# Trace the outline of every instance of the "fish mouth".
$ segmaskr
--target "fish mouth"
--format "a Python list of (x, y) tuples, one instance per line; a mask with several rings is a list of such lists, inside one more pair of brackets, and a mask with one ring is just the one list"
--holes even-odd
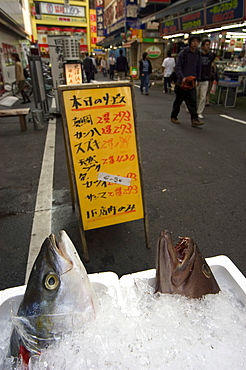
[(64, 252), (65, 252), (62, 248), (61, 244), (59, 244), (57, 239), (55, 235), (54, 234), (50, 234), (48, 238), (51, 244), (51, 247), (58, 253), (63, 256), (64, 256)]
[(73, 268), (73, 262), (67, 250), (67, 246), (65, 242), (63, 242), (61, 232), (59, 232), (57, 238), (54, 234), (50, 234), (48, 238), (50, 242), (50, 247), (54, 254), (60, 257), (59, 259), (60, 261), (64, 261), (62, 264), (62, 270), (61, 274), (63, 274), (69, 271)]
[(195, 250), (195, 246), (193, 240), (189, 237), (179, 237), (179, 241), (175, 246), (172, 240), (171, 233), (167, 230), (161, 233), (161, 234), (164, 238), (166, 241), (167, 248), (169, 256), (171, 259), (174, 266), (177, 266), (184, 265), (189, 262), (189, 261), (192, 257), (194, 254)]
[(190, 259), (194, 249), (194, 245), (190, 238), (188, 237), (179, 237), (180, 241), (178, 242), (176, 246), (174, 246), (174, 251), (176, 255), (176, 260), (181, 264), (182, 264), (188, 259)]

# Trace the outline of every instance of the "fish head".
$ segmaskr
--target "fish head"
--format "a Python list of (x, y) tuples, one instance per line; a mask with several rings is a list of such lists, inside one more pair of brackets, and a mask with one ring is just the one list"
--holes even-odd
[(171, 237), (171, 233), (168, 230), (161, 232), (158, 242), (156, 262), (156, 292), (167, 293), (174, 293), (184, 295), (191, 298), (199, 298), (206, 294), (219, 292), (219, 287), (209, 267), (192, 238), (188, 237), (180, 237), (177, 245), (174, 245)]
[(95, 316), (97, 309), (97, 298), (90, 282), (85, 268), (72, 242), (64, 230), (59, 232), (57, 239), (53, 233), (45, 239), (31, 271), (26, 290), (17, 315), (31, 316), (34, 315), (46, 315), (76, 312), (86, 312), (90, 311), (91, 316)]
[(18, 309), (17, 315), (13, 315), (12, 320), (14, 327), (11, 337), (10, 346), (10, 352), (13, 357), (18, 357), (21, 347), (31, 354), (36, 353), (66, 333), (76, 329), (83, 330), (84, 325), (96, 316), (98, 305), (97, 297), (90, 282), (85, 268), (72, 242), (64, 230), (59, 232), (57, 239), (53, 233), (44, 240), (38, 255), (32, 268), (28, 281), (25, 293)]
[[(57, 240), (57, 244), (60, 251), (63, 255), (66, 261), (62, 266), (64, 269), (64, 271), (62, 275), (64, 292), (61, 288), (61, 295), (68, 300), (68, 296), (70, 296), (70, 304), (67, 304), (67, 309), (68, 311), (70, 306), (75, 310), (82, 312), (89, 319), (95, 317), (98, 310), (98, 300), (94, 290), (87, 274), (87, 272), (71, 240), (68, 236), (64, 230), (59, 232)], [(72, 262), (72, 270), (65, 269), (69, 266), (66, 264), (69, 263)]]
[(177, 265), (177, 261), (173, 243), (171, 236), (171, 233), (167, 230), (161, 232), (157, 243), (156, 264), (156, 292), (167, 293), (172, 293), (172, 288), (170, 282), (170, 278)]

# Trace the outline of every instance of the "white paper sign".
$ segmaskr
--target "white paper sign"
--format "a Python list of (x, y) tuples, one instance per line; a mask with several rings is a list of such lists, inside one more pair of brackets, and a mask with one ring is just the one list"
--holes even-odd
[(99, 172), (98, 176), (98, 180), (118, 184), (129, 186), (130, 186), (132, 178), (123, 177), (115, 175), (113, 175), (105, 173)]

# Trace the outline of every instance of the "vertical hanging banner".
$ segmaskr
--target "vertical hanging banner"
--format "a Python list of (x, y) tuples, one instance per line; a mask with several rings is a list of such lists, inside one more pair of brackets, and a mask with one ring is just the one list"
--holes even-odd
[[(69, 156), (70, 170), (72, 174), (73, 182), (82, 223), (82, 230), (88, 230), (121, 223), (145, 218), (144, 212), (137, 138), (132, 93), (132, 85), (127, 82), (112, 82), (114, 83), (86, 84), (79, 86), (59, 86), (59, 91), (66, 145)], [(145, 232), (147, 240), (147, 225), (145, 219)]]
[(52, 109), (57, 113), (60, 112), (58, 96), (57, 90), (57, 86), (64, 84), (65, 84), (64, 68), (63, 47), (63, 39), (69, 36), (58, 36), (48, 35), (48, 39), (49, 51), (51, 66), (53, 84), (55, 95), (55, 108)]
[(96, 4), (95, 2), (96, 8), (96, 13), (97, 31), (97, 36), (99, 37), (103, 37), (104, 35), (104, 0), (96, 0)]

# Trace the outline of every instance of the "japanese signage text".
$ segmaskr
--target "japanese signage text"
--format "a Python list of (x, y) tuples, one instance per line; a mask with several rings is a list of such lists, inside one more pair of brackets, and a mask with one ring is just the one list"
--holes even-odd
[(76, 185), (84, 230), (101, 227), (143, 218), (143, 209), (139, 167), (131, 92), (131, 86), (113, 87), (103, 87), (63, 91), (63, 98), (65, 106), (67, 126), (73, 163)]

